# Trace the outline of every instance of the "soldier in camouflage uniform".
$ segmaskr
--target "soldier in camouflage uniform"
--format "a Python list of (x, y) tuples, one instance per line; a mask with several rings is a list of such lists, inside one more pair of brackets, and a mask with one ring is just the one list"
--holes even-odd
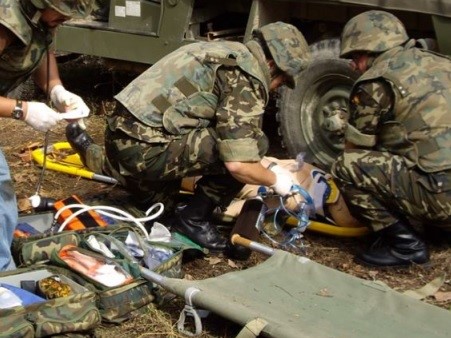
[(342, 34), (341, 56), (352, 59), (351, 65), (362, 74), (355, 84), (351, 93), (345, 151), (334, 164), (332, 172), (354, 214), (373, 229), (378, 239), (368, 250), (357, 257), (364, 264), (376, 266), (395, 266), (426, 263), (429, 259), (428, 251), (424, 242), (411, 226), (422, 224), (425, 231), (434, 226), (449, 236), (451, 229), (451, 60), (445, 56), (415, 47), (415, 41), (409, 39), (402, 23), (392, 14), (381, 11), (369, 11), (356, 16), (347, 23)]
[(114, 114), (109, 118), (105, 136), (106, 159), (102, 165), (101, 147), (94, 145), (88, 134), (67, 127), (67, 138), (91, 170), (108, 174), (116, 178), (136, 196), (147, 202), (163, 202), (168, 206), (178, 191), (183, 177), (204, 175), (197, 183), (194, 195), (179, 213), (173, 228), (187, 236), (195, 242), (213, 251), (223, 251), (226, 247), (226, 241), (209, 221), (213, 211), (217, 206), (227, 206), (246, 183), (270, 186), (281, 195), (289, 194), (292, 184), (290, 173), (278, 166), (267, 169), (259, 163), (268, 148), (268, 141), (261, 128), (263, 115), (270, 91), (285, 83), (294, 87), (294, 77), (306, 67), (310, 58), (308, 46), (303, 36), (294, 26), (279, 21), (262, 27), (254, 32), (253, 38), (245, 44), (227, 41), (215, 42), (200, 42), (184, 46), (163, 58), (132, 82), (116, 96), (117, 104)]
[[(22, 120), (35, 129), (41, 131), (46, 131), (56, 125), (61, 119), (57, 113), (45, 104), (40, 102), (26, 102), (16, 98), (12, 98), (7, 95), (32, 75), (37, 83), (44, 91), (49, 91), (53, 103), (58, 111), (64, 111), (75, 108), (89, 111), (82, 99), (78, 96), (64, 89), (60, 80), (53, 53), (49, 50), (54, 29), (62, 22), (72, 17), (88, 15), (92, 0), (2, 0), (0, 6), (0, 117)], [(17, 209), (15, 196), (10, 177), (8, 166), (2, 153), (0, 151), (0, 270), (14, 267), (9, 250), (14, 229), (17, 223)]]

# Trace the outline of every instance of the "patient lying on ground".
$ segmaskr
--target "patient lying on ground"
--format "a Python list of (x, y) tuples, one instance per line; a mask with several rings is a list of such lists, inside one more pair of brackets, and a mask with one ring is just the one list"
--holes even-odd
[[(292, 159), (279, 159), (271, 157), (265, 157), (260, 161), (266, 168), (272, 161), (288, 170), (292, 173), (294, 182), (307, 191), (314, 201), (314, 213), (322, 218), (327, 217), (328, 220), (337, 226), (346, 227), (362, 227), (361, 223), (351, 215), (349, 210), (340, 192), (333, 181), (330, 175), (310, 164)], [(246, 199), (252, 198), (258, 195), (259, 186), (255, 185), (245, 185), (236, 198), (222, 214), (223, 217), (236, 218), (239, 214)], [(290, 210), (296, 212), (299, 207), (305, 199), (302, 195), (297, 193), (285, 200), (285, 207)], [(191, 177), (183, 180), (182, 185), (182, 189), (193, 192), (195, 183), (199, 177)], [(270, 206), (275, 203), (279, 203), (279, 199), (269, 197), (264, 200)]]

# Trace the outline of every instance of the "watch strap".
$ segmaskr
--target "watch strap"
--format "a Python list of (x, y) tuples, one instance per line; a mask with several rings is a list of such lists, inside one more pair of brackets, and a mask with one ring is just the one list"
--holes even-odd
[(24, 114), (23, 109), (23, 104), (22, 100), (18, 99), (17, 98), (15, 107), (11, 114), (14, 119), (23, 119)]

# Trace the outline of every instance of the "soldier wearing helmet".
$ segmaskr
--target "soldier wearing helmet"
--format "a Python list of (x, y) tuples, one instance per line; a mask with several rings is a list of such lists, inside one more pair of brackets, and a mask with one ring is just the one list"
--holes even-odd
[[(91, 0), (3, 0), (0, 5), (1, 14), (0, 19), (0, 114), (1, 118), (12, 118), (23, 121), (35, 129), (44, 132), (55, 126), (61, 119), (56, 111), (60, 112), (76, 108), (88, 112), (88, 108), (80, 97), (64, 89), (59, 76), (54, 55), (51, 47), (53, 31), (59, 24), (72, 17), (80, 17), (89, 14)], [(0, 223), (2, 235), (0, 239), (0, 270), (10, 269), (15, 267), (9, 250), (14, 229), (17, 223), (17, 210), (15, 196), (11, 184), (8, 166), (0, 151)], [(49, 93), (56, 112), (45, 103), (32, 101), (26, 101), (14, 94), (14, 89), (29, 78), (33, 77), (37, 85), (43, 90)]]
[(105, 136), (105, 162), (99, 166), (101, 147), (94, 145), (86, 132), (75, 126), (66, 128), (67, 138), (91, 170), (115, 177), (144, 204), (160, 201), (169, 207), (179, 190), (182, 177), (204, 175), (198, 182), (194, 194), (185, 207), (178, 213), (173, 228), (187, 236), (195, 242), (213, 251), (225, 251), (226, 239), (220, 235), (211, 220), (213, 210), (218, 206), (227, 206), (246, 183), (272, 186), (281, 196), (290, 193), (292, 182), (291, 175), (278, 166), (267, 169), (259, 162), (268, 149), (268, 141), (262, 130), (262, 118), (270, 93), (283, 84), (294, 86), (294, 77), (307, 67), (310, 58), (308, 46), (303, 36), (294, 26), (279, 21), (257, 29), (252, 39), (245, 44), (227, 41), (193, 43), (182, 47), (163, 58), (133, 81), (115, 97), (117, 104), (115, 112), (108, 120), (108, 126)]
[(378, 245), (374, 245), (357, 257), (360, 262), (374, 266), (394, 266), (425, 263), (430, 259), (427, 248), (417, 229), (425, 233), (438, 232), (443, 234), (442, 238), (451, 237), (451, 63), (448, 57), (416, 47), (415, 41), (409, 39), (403, 25), (398, 18), (387, 12), (373, 10), (357, 15), (345, 25), (342, 35), (341, 56), (352, 59), (351, 66), (362, 74), (353, 87), (350, 98), (349, 109), (350, 116), (347, 130), (345, 151), (333, 165), (333, 173), (355, 215), (375, 231)]

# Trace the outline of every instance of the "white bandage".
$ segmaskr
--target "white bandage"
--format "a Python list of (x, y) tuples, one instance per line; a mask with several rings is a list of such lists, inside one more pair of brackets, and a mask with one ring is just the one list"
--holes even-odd
[(59, 112), (66, 112), (77, 109), (77, 110), (81, 111), (83, 116), (88, 116), (90, 111), (89, 109), (81, 97), (71, 92), (66, 90), (62, 85), (57, 85), (52, 88), (50, 95), (51, 100), (54, 105)]
[(284, 196), (288, 195), (291, 191), (293, 184), (294, 184), (291, 173), (287, 170), (283, 168), (278, 165), (273, 165), (268, 168), (272, 171), (273, 171), (276, 176), (276, 183), (270, 186), (276, 193), (282, 196)]

